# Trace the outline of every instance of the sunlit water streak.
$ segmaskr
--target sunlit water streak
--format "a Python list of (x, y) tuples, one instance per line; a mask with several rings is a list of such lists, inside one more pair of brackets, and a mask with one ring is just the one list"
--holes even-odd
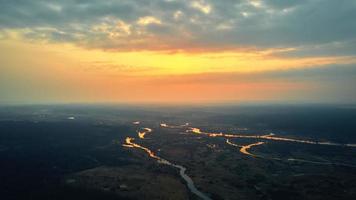
[(240, 150), (241, 153), (255, 157), (256, 157), (256, 155), (249, 152), (248, 153), (248, 149), (252, 148), (250, 147), (261, 145), (265, 143), (263, 142), (259, 142), (255, 143), (247, 145), (243, 145), (241, 149)]
[(228, 139), (226, 139), (226, 143), (232, 146), (239, 147), (237, 148), (241, 148), (244, 146), (233, 143)]
[(251, 144), (245, 145), (238, 145), (234, 143), (233, 143), (228, 139), (226, 139), (226, 143), (232, 146), (234, 146), (240, 148), (240, 152), (246, 155), (252, 156), (255, 157), (260, 157), (260, 156), (253, 154), (249, 152), (248, 153), (248, 149), (252, 148), (250, 147), (261, 145), (265, 143), (263, 142), (259, 142)]
[(161, 127), (170, 128), (180, 128), (189, 126), (189, 123), (186, 123), (182, 125), (169, 125), (165, 123), (161, 123), (160, 125)]
[(133, 142), (134, 140), (134, 138), (127, 137), (125, 141), (127, 143), (122, 145), (130, 148), (138, 148), (143, 150), (152, 158), (156, 159), (158, 163), (168, 165), (176, 168), (179, 169), (180, 176), (184, 179), (187, 185), (187, 186), (191, 192), (199, 197), (204, 200), (211, 200), (211, 198), (197, 189), (194, 184), (193, 180), (184, 172), (186, 172), (186, 168), (183, 166), (172, 163), (171, 162), (156, 155), (154, 152), (147, 148), (138, 144)]
[(190, 127), (185, 131), (187, 132), (204, 135), (211, 137), (216, 137), (235, 138), (243, 138), (258, 139), (271, 140), (278, 141), (291, 142), (309, 144), (319, 145), (336, 146), (356, 147), (356, 144), (345, 144), (329, 142), (321, 142), (308, 140), (296, 139), (275, 136), (275, 134), (271, 133), (267, 135), (246, 135), (234, 134), (214, 133), (204, 132), (199, 129), (199, 128)]
[(143, 128), (143, 131), (139, 131), (137, 132), (139, 137), (139, 138), (144, 139), (146, 134), (152, 132), (152, 129), (148, 128)]
[(265, 143), (263, 142), (259, 142), (247, 145), (239, 145), (232, 142), (228, 139), (226, 139), (226, 143), (232, 146), (240, 148), (240, 152), (246, 155), (250, 155), (251, 156), (260, 158), (267, 159), (282, 161), (287, 160), (285, 161), (294, 162), (298, 162), (315, 164), (322, 165), (333, 165), (344, 166), (349, 167), (356, 168), (356, 166), (354, 165), (344, 163), (336, 162), (332, 162), (328, 161), (324, 162), (307, 160), (304, 159), (292, 158), (285, 159), (273, 157), (269, 157), (253, 154), (247, 151), (247, 150), (253, 146), (261, 145)]

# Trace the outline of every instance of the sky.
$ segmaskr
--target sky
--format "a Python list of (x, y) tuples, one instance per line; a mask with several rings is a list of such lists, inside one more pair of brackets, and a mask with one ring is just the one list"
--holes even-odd
[(202, 103), (266, 102), (356, 103), (356, 0), (154, 0), (27, 0), (0, 0), (0, 103)]

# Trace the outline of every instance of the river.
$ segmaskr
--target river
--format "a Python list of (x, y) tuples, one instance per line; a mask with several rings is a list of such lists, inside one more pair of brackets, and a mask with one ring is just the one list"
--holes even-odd
[(151, 157), (157, 160), (158, 163), (168, 165), (173, 167), (179, 169), (179, 173), (180, 175), (184, 180), (185, 181), (188, 188), (191, 192), (199, 197), (204, 200), (211, 200), (211, 198), (202, 192), (197, 189), (193, 181), (186, 173), (186, 169), (184, 166), (172, 163), (169, 161), (158, 156), (151, 150), (146, 147), (140, 145), (134, 142), (134, 138), (127, 137), (125, 141), (126, 142), (123, 146), (131, 148), (138, 148), (143, 150)]

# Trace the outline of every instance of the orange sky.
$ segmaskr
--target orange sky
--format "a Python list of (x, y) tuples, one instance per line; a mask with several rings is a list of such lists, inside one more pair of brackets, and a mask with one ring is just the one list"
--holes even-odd
[(204, 102), (259, 101), (274, 101), (278, 100), (293, 101), (303, 100), (304, 96), (313, 94), (320, 86), (310, 81), (295, 81), (280, 77), (276, 78), (265, 76), (275, 72), (314, 68), (331, 64), (345, 64), (354, 62), (353, 57), (326, 57), (286, 58), (273, 56), (273, 52), (285, 51), (281, 49), (272, 49), (261, 51), (230, 51), (195, 53), (187, 52), (173, 53), (162, 51), (145, 51), (117, 52), (85, 49), (69, 44), (32, 43), (17, 38), (0, 42), (0, 48), (3, 53), (0, 60), (7, 65), (2, 65), (2, 80), (9, 90), (8, 95), (14, 102), (26, 99), (31, 102), (139, 102), (191, 103)]

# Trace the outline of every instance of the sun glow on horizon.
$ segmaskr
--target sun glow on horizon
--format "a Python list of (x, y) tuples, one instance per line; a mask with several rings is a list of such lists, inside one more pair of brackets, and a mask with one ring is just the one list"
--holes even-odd
[[(264, 74), (272, 72), (281, 72), (293, 69), (312, 69), (323, 65), (355, 63), (355, 58), (351, 56), (341, 56), (294, 58), (276, 56), (275, 53), (289, 51), (289, 49), (241, 50), (194, 52), (140, 51), (105, 51), (97, 49), (87, 49), (70, 44), (41, 42), (37, 43), (20, 39), (0, 41), (1, 52), (5, 52), (2, 56), (7, 65), (2, 67), (16, 79), (18, 76), (18, 86), (23, 90), (28, 87), (41, 88), (41, 93), (49, 99), (58, 98), (54, 93), (60, 93), (59, 101), (106, 101), (113, 102), (117, 101), (136, 102), (211, 102), (242, 100), (273, 100), (276, 93), (282, 93), (290, 97), (290, 90), (301, 90), (308, 91), (314, 87), (305, 83), (291, 82), (282, 79), (264, 78)], [(25, 71), (32, 78), (20, 78)], [(28, 68), (22, 68), (25, 62)], [(16, 57), (21, 53), (21, 60)], [(44, 87), (43, 82), (47, 83)]]
[(118, 73), (122, 75), (125, 74), (132, 76), (151, 76), (208, 73), (215, 72), (243, 72), (247, 73), (254, 72), (259, 72), (275, 70), (286, 70), (296, 68), (310, 68), (331, 64), (348, 64), (356, 62), (355, 56), (326, 56), (301, 58), (285, 57), (279, 57), (273, 54), (291, 50), (289, 49), (279, 49), (257, 50), (246, 49), (197, 52), (189, 52), (182, 51), (178, 52), (162, 51), (105, 51), (98, 49), (88, 49), (75, 46), (69, 43), (65, 44), (59, 43), (46, 43), (48, 42), (37, 43), (21, 40), (7, 40), (5, 41), (0, 41), (0, 48), (6, 54), (5, 50), (19, 51), (25, 56), (40, 54), (45, 54), (49, 57), (41, 57), (41, 59), (52, 59), (55, 61), (62, 58), (61, 63), (69, 62), (68, 67), (73, 68), (79, 68), (97, 73), (101, 71), (108, 71), (112, 74)]

